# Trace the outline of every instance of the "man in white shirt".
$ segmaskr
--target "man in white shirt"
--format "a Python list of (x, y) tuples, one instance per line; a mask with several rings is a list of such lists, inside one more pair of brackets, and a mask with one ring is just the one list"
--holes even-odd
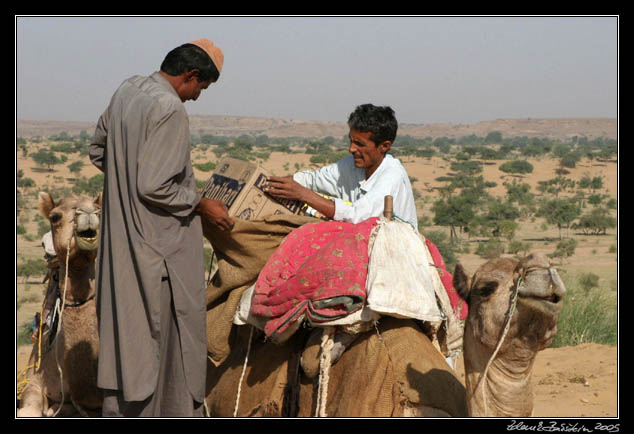
[[(393, 110), (389, 107), (378, 107), (371, 104), (365, 104), (357, 107), (348, 120), (350, 145), (349, 150), (351, 156), (315, 171), (298, 172), (293, 177), (270, 177), (268, 192), (273, 196), (285, 199), (301, 200), (328, 218), (351, 223), (358, 223), (369, 218), (382, 215), (384, 206), (384, 196), (391, 195), (394, 201), (394, 217), (410, 224), (417, 231), (417, 214), (411, 185), (406, 170), (398, 160), (387, 154), (395, 139), (398, 125)], [(332, 200), (320, 195), (332, 196)]]

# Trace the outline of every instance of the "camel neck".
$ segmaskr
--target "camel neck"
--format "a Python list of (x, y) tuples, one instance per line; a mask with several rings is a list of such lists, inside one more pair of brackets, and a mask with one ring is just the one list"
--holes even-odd
[(78, 303), (86, 300), (93, 296), (95, 292), (94, 275), (94, 265), (86, 267), (73, 267), (72, 260), (68, 268), (68, 279), (66, 279), (66, 269), (65, 264), (60, 264), (59, 290), (61, 295), (65, 297), (66, 303)]
[(470, 415), (476, 417), (528, 417), (532, 416), (533, 396), (531, 381), (533, 364), (535, 359), (535, 353), (524, 350), (519, 352), (513, 350), (499, 353), (488, 369), (486, 376), (478, 385), (493, 351), (483, 351), (484, 346), (478, 345), (480, 351), (468, 351), (465, 345), (465, 365), (467, 396)]

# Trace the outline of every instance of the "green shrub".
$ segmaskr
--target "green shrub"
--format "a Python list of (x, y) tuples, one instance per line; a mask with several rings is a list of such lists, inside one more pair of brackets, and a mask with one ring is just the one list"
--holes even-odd
[(24, 263), (22, 263), (17, 266), (17, 276), (24, 277), (25, 280), (32, 276), (42, 276), (46, 274), (48, 269), (46, 264), (44, 260), (40, 259), (29, 259)]
[(208, 163), (195, 164), (194, 167), (204, 172), (208, 172), (212, 171), (216, 168), (216, 164), (212, 162), (206, 162)]
[(350, 152), (346, 151), (332, 151), (321, 154), (314, 155), (310, 157), (310, 163), (317, 165), (329, 164), (334, 163), (348, 156)]
[(427, 238), (436, 246), (444, 261), (448, 271), (453, 269), (457, 261), (456, 252), (456, 248), (452, 242), (450, 241), (448, 236), (445, 232), (437, 230), (431, 230), (427, 231), (419, 225), (419, 229), (423, 235)]
[(590, 290), (599, 286), (599, 276), (593, 273), (589, 272), (590, 273), (582, 273), (578, 280), (585, 293), (588, 294)]
[(547, 255), (548, 257), (553, 258), (560, 258), (561, 263), (563, 264), (564, 259), (573, 256), (575, 251), (578, 244), (577, 240), (571, 238), (569, 239), (562, 240), (557, 243), (556, 250), (552, 253)]
[[(28, 294), (24, 296), (23, 296), (18, 300), (18, 304), (28, 303), (32, 303), (40, 301), (41, 297), (40, 297), (36, 294)], [(30, 286), (28, 284), (24, 286), (26, 287)]]
[(451, 170), (458, 172), (462, 174), (466, 174), (468, 176), (474, 176), (482, 172), (483, 170), (481, 163), (474, 161), (463, 161), (461, 162), (455, 162), (451, 163)]
[(616, 218), (612, 217), (606, 209), (596, 208), (589, 213), (581, 217), (578, 224), (572, 225), (573, 229), (578, 229), (582, 230), (584, 234), (592, 234), (597, 235), (602, 234), (606, 234), (607, 229), (611, 229), (616, 228), (617, 224)]
[(486, 242), (480, 242), (477, 249), (475, 253), (479, 256), (485, 259), (490, 259), (497, 258), (505, 252), (503, 243), (497, 238), (493, 238)]
[(571, 287), (567, 284), (567, 296), (563, 299), (564, 306), (559, 315), (557, 332), (551, 347), (573, 346), (585, 343), (596, 343), (608, 345), (617, 345), (617, 306), (615, 297), (599, 289), (594, 289), (588, 292), (575, 286)]
[(521, 251), (525, 256), (530, 251), (532, 247), (532, 243), (526, 243), (519, 241), (513, 241), (511, 242), (510, 242), (507, 249), (508, 253), (515, 254), (519, 254)]
[(524, 174), (533, 172), (533, 165), (526, 161), (522, 160), (513, 160), (515, 161), (510, 161), (503, 164), (499, 167), (499, 170), (508, 173), (515, 173)]
[(16, 339), (16, 343), (18, 347), (31, 344), (30, 338), (32, 333), (32, 322), (29, 321), (22, 324), (18, 327), (17, 332)]
[(95, 197), (103, 190), (104, 182), (104, 174), (97, 174), (88, 179), (82, 178), (76, 181), (71, 191), (76, 194), (86, 194), (90, 196)]
[(50, 146), (50, 150), (54, 152), (58, 152), (69, 153), (77, 152), (78, 150), (74, 143), (66, 142), (64, 143), (54, 144)]
[(28, 178), (21, 178), (17, 179), (17, 187), (27, 188), (29, 187), (33, 187), (35, 186), (35, 182), (33, 179), (26, 177)]
[(43, 235), (50, 231), (51, 231), (51, 224), (47, 221), (38, 221), (38, 229), (37, 236), (41, 238)]

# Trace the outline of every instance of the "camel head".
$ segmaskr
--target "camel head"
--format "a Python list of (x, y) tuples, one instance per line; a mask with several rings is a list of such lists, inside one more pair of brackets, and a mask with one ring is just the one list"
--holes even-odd
[(512, 258), (497, 258), (484, 263), (470, 279), (462, 266), (458, 265), (454, 272), (454, 287), (469, 305), (469, 314), (465, 322), (464, 341), (465, 382), (469, 415), (475, 417), (528, 417), (532, 415), (534, 398), (531, 382), (532, 368), (537, 352), (550, 345), (557, 329), (557, 320), (566, 291), (557, 273), (543, 255), (532, 254), (522, 259)]
[(54, 247), (60, 261), (65, 263), (67, 252), (71, 261), (91, 261), (95, 260), (99, 239), (99, 230), (102, 195), (100, 194), (94, 199), (84, 196), (72, 196), (61, 199), (56, 203), (48, 192), (39, 192), (39, 204), (40, 210), (44, 216), (50, 222)]
[(463, 268), (459, 263), (454, 272), (454, 287), (469, 305), (469, 316), (466, 321), (477, 340), (487, 347), (494, 348), (499, 341), (505, 326), (508, 312), (516, 295), (515, 311), (512, 317), (504, 345), (500, 349), (501, 354), (507, 348), (523, 349), (536, 352), (549, 346), (556, 332), (558, 315), (562, 308), (566, 290), (556, 271), (543, 255), (532, 254), (522, 259), (512, 258), (499, 258), (491, 260), (482, 265), (470, 279)]

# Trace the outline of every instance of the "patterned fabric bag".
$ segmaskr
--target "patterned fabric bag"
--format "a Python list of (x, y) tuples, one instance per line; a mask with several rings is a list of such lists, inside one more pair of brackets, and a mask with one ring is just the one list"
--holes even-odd
[(270, 258), (260, 273), (256, 283), (250, 313), (264, 320), (264, 331), (267, 336), (278, 342), (286, 340), (300, 325), (304, 318), (314, 324), (331, 321), (351, 314), (362, 308), (366, 299), (366, 284), (368, 265), (368, 247), (369, 237), (373, 227), (377, 224), (378, 218), (372, 218), (358, 224), (329, 221), (306, 225), (297, 229), (290, 233)]

